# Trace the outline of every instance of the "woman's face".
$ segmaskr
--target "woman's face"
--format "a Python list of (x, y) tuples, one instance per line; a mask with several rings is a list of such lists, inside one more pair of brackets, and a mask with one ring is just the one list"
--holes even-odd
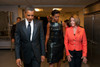
[(53, 20), (56, 22), (60, 21), (59, 20), (60, 14), (56, 14), (53, 16)]
[(73, 18), (71, 18), (71, 25), (72, 27), (76, 26), (75, 19)]

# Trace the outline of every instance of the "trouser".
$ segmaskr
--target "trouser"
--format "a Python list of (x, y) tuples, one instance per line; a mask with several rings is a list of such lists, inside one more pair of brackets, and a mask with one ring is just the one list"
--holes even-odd
[(40, 63), (36, 60), (34, 59), (33, 58), (29, 64), (24, 64), (24, 67), (40, 67)]
[(69, 51), (70, 53), (73, 57), (71, 58), (71, 62), (69, 62), (69, 67), (81, 67), (82, 61), (81, 56), (82, 58), (82, 51), (77, 51), (73, 50), (75, 51)]
[(41, 63), (37, 61), (36, 57), (34, 56), (34, 52), (32, 50), (32, 57), (31, 62), (27, 64), (25, 63), (24, 62), (24, 67), (40, 67), (40, 65)]

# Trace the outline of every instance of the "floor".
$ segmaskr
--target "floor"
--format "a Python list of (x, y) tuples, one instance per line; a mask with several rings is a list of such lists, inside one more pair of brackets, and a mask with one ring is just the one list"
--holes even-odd
[[(0, 67), (17, 67), (15, 61), (15, 55), (14, 51), (8, 50), (0, 50)], [(41, 63), (41, 67), (49, 67), (47, 61), (45, 60), (46, 61)], [(61, 67), (69, 67), (68, 64), (68, 62), (63, 63), (62, 61)], [(88, 64), (82, 64), (82, 67), (89, 67)], [(54, 66), (56, 67), (56, 65)]]

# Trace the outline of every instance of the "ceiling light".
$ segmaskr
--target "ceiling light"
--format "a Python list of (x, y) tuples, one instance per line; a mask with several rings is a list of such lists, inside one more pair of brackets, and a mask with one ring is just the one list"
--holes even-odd
[(44, 10), (40, 8), (35, 8), (36, 13), (37, 12), (42, 11)]
[(57, 10), (61, 11), (63, 9), (61, 8), (53, 8), (53, 10)]

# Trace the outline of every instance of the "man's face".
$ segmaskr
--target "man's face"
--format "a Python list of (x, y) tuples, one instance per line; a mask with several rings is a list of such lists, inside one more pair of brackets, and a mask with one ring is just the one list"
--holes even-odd
[(31, 22), (34, 18), (34, 11), (27, 10), (26, 14), (25, 12), (25, 18), (29, 21), (27, 22)]

